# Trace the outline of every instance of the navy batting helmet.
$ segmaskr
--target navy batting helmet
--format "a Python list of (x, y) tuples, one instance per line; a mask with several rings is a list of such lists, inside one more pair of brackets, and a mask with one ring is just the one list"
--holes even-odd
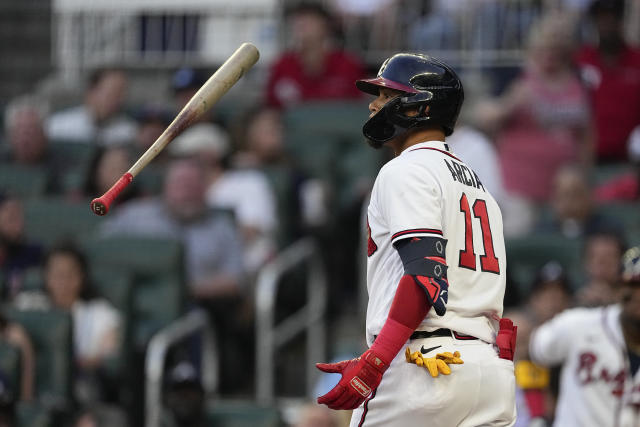
[[(399, 53), (387, 59), (382, 65), (376, 78), (359, 80), (355, 84), (362, 91), (377, 96), (381, 87), (403, 91), (402, 95), (390, 101), (365, 123), (363, 130), (364, 135), (372, 142), (374, 147), (379, 147), (410, 129), (423, 125), (436, 124), (443, 128), (446, 136), (452, 133), (464, 99), (462, 83), (451, 67), (439, 60), (423, 54)], [(410, 109), (417, 109), (418, 116), (408, 116), (404, 113)]]

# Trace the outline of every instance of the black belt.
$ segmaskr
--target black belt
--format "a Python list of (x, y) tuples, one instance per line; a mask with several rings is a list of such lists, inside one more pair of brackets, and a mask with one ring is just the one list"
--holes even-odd
[[(411, 340), (421, 339), (435, 337), (451, 337), (455, 338), (459, 340), (475, 340), (479, 339), (473, 336), (472, 336), (459, 333), (446, 328), (440, 328), (433, 331), (416, 331), (411, 334), (410, 339)], [(377, 337), (377, 335), (374, 335), (374, 341)]]

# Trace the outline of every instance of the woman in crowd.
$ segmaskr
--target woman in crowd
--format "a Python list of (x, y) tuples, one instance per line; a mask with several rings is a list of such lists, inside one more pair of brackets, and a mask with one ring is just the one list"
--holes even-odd
[(73, 331), (74, 359), (79, 379), (76, 383), (76, 397), (82, 401), (93, 400), (103, 392), (104, 384), (98, 379), (107, 359), (118, 354), (120, 346), (121, 324), (121, 317), (117, 310), (106, 300), (95, 296), (90, 287), (87, 261), (82, 253), (72, 245), (64, 244), (54, 248), (48, 253), (45, 263), (45, 286), (52, 305), (60, 309), (68, 311), (72, 314)]
[(478, 111), (481, 122), (490, 130), (496, 131), (497, 145), (506, 189), (510, 196), (530, 208), (535, 208), (549, 199), (553, 178), (557, 169), (569, 163), (576, 162), (588, 169), (592, 160), (592, 136), (587, 96), (571, 63), (572, 43), (571, 22), (559, 15), (553, 15), (542, 19), (532, 30), (530, 37), (528, 59), (524, 70), (502, 97), (495, 102), (483, 105)]

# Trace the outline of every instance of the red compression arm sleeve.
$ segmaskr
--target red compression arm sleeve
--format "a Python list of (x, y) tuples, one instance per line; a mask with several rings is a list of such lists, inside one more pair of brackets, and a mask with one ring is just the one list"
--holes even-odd
[(427, 314), (431, 306), (424, 291), (417, 286), (411, 275), (404, 275), (401, 280), (396, 291), (388, 317), (382, 329), (371, 348), (371, 350), (383, 360), (388, 366), (399, 351)]

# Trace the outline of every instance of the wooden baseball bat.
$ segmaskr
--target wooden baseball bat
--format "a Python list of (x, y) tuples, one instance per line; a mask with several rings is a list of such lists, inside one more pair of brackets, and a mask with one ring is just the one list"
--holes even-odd
[(259, 51), (252, 43), (243, 43), (202, 86), (177, 115), (172, 122), (158, 138), (135, 163), (105, 194), (98, 198), (93, 199), (90, 205), (93, 212), (101, 216), (106, 215), (112, 202), (131, 182), (136, 175), (145, 167), (178, 135), (204, 113), (210, 109), (259, 59)]

